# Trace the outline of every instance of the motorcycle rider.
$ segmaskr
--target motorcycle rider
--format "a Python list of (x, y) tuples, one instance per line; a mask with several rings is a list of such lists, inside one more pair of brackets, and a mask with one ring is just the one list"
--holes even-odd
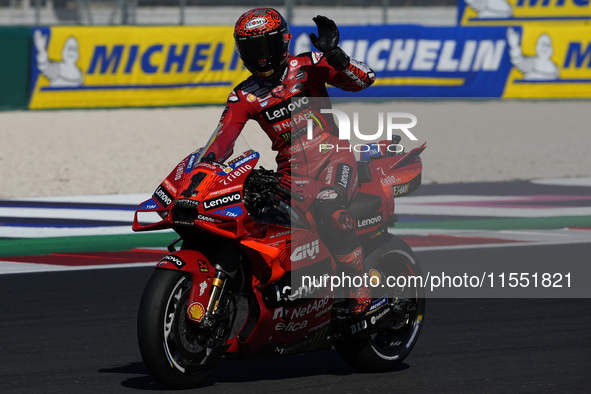
[[(318, 35), (310, 34), (311, 42), (321, 52), (308, 52), (293, 57), (288, 51), (291, 35), (286, 21), (274, 8), (256, 8), (244, 13), (235, 24), (234, 37), (238, 54), (252, 75), (233, 89), (229, 96), (218, 126), (216, 139), (203, 155), (207, 158), (223, 162), (231, 153), (234, 142), (249, 118), (256, 120), (272, 141), (272, 149), (277, 151), (276, 162), (285, 184), (290, 185), (291, 175), (314, 179), (324, 184), (314, 201), (312, 212), (319, 229), (319, 235), (343, 269), (354, 275), (364, 274), (363, 253), (355, 232), (355, 224), (347, 208), (355, 194), (357, 186), (356, 160), (352, 151), (347, 149), (348, 141), (339, 140), (336, 125), (330, 121), (318, 130), (319, 136), (309, 140), (302, 131), (305, 125), (296, 128), (286, 108), (291, 103), (305, 103), (305, 97), (328, 97), (326, 83), (346, 91), (359, 91), (371, 85), (375, 78), (374, 72), (366, 65), (349, 57), (338, 45), (340, 32), (332, 19), (322, 16), (313, 17), (318, 29)], [(350, 312), (353, 316), (365, 313), (371, 304), (369, 289), (363, 287), (350, 290)], [(340, 148), (320, 152), (320, 146), (337, 146)]]

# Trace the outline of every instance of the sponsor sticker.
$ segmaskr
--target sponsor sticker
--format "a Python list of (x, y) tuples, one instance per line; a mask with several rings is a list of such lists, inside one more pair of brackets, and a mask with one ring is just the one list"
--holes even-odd
[(231, 187), (220, 189), (222, 190), (217, 190), (210, 193), (210, 196), (222, 194), (226, 194), (232, 191), (242, 188), (242, 185), (236, 185)]
[(207, 281), (204, 281), (200, 283), (199, 286), (200, 287), (199, 296), (202, 296), (207, 288), (208, 286)]
[(241, 216), (244, 212), (240, 206), (233, 206), (235, 207), (231, 207), (215, 211), (212, 212), (219, 215), (221, 215), (234, 218)]
[(189, 319), (199, 323), (202, 319), (204, 315), (205, 309), (203, 305), (201, 303), (197, 302), (192, 302), (188, 308), (188, 315)]
[(227, 101), (232, 102), (237, 102), (239, 101), (239, 97), (237, 95), (234, 90), (232, 90), (228, 97)]
[(404, 183), (406, 184), (394, 185), (393, 184), (392, 189), (394, 197), (400, 196), (405, 194), (409, 191), (408, 190), (409, 183)]
[(377, 143), (372, 143), (372, 144), (365, 145), (369, 148), (366, 150), (362, 150), (361, 155), (361, 161), (368, 161), (373, 157), (378, 157), (382, 156), (382, 154)]
[(243, 165), (248, 162), (257, 158), (260, 156), (258, 152), (253, 152), (255, 153), (251, 153), (244, 157), (242, 157), (232, 162), (231, 162), (230, 166), (233, 170)]
[(176, 186), (175, 188), (168, 180), (169, 179), (165, 179), (163, 182), (163, 184), (168, 191), (174, 194), (178, 193), (177, 192)]
[(154, 200), (152, 199), (145, 201), (139, 208), (139, 210), (145, 210), (154, 209), (158, 208), (158, 206)]
[(305, 320), (302, 322), (290, 322), (286, 324), (286, 323), (281, 322), (277, 323), (275, 327), (275, 331), (294, 332), (296, 332), (307, 327), (308, 322), (309, 321)]
[(309, 98), (305, 96), (303, 97), (292, 98), (290, 102), (282, 102), (276, 105), (270, 107), (263, 112), (263, 116), (267, 122), (272, 123), (277, 123), (289, 119), (291, 116), (292, 112), (296, 111), (300, 109), (304, 109), (307, 104), (309, 104)]
[(156, 190), (153, 196), (163, 207), (166, 207), (172, 203), (173, 199), (172, 195), (165, 188), (160, 185)]
[(210, 217), (205, 215), (199, 214), (197, 217), (198, 220), (219, 224), (224, 222), (223, 221), (215, 218)]
[(183, 259), (175, 255), (167, 255), (160, 261), (163, 262), (170, 262), (175, 265), (175, 267), (179, 269), (179, 270), (183, 268), (186, 264)]
[(203, 273), (209, 273), (209, 269), (208, 265), (205, 261), (199, 260), (197, 262), (199, 267), (199, 271)]
[(382, 276), (380, 272), (375, 269), (370, 269), (369, 272), (370, 280), (370, 284), (373, 286), (378, 286), (382, 281)]
[(294, 248), (290, 258), (294, 261), (308, 260), (316, 258), (316, 255), (320, 252), (319, 247), (319, 242), (320, 241), (316, 240)]
[(342, 187), (347, 190), (349, 189), (351, 183), (353, 172), (352, 167), (347, 164), (343, 163), (339, 163), (337, 167), (336, 175), (334, 184)]
[(307, 75), (304, 71), (300, 70), (296, 75), (295, 77), (296, 81), (301, 82), (301, 81), (305, 81), (307, 79)]
[(382, 213), (379, 213), (362, 219), (358, 219), (356, 220), (358, 229), (363, 229), (377, 225), (382, 223), (383, 221), (383, 217)]
[(319, 52), (312, 52), (312, 60), (313, 64), (317, 64), (322, 58), (323, 54)]
[(390, 309), (385, 309), (375, 316), (372, 316), (370, 320), (371, 324), (374, 325), (386, 315), (390, 312)]
[(294, 93), (298, 93), (304, 86), (304, 84), (303, 82), (299, 82), (290, 88), (290, 92), (296, 94)]
[(241, 195), (239, 191), (234, 193), (230, 194), (211, 199), (203, 201), (203, 206), (205, 210), (209, 210), (237, 203), (241, 201)]
[[(369, 312), (368, 310), (367, 315), (371, 314), (377, 311), (383, 307), (387, 302), (387, 296), (382, 296), (382, 297), (374, 301), (373, 302), (371, 306)], [(370, 274), (371, 276), (371, 271)]]

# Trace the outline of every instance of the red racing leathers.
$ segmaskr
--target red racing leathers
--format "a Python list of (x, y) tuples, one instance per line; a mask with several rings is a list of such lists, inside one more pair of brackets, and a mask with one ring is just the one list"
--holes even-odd
[[(217, 160), (222, 161), (230, 152), (235, 140), (249, 119), (256, 120), (272, 141), (272, 149), (278, 152), (276, 159), (279, 172), (288, 172), (292, 169), (301, 168), (302, 172), (298, 171), (299, 175), (317, 178), (318, 174), (316, 170), (323, 166), (326, 160), (333, 162), (348, 162), (354, 167), (355, 161), (353, 153), (343, 149), (333, 149), (323, 154), (316, 160), (312, 157), (308, 157), (311, 153), (318, 154), (319, 150), (318, 145), (324, 143), (344, 147), (348, 141), (339, 141), (337, 127), (331, 127), (312, 140), (307, 140), (305, 134), (292, 141), (289, 104), (291, 100), (296, 108), (305, 106), (305, 98), (328, 97), (326, 83), (347, 91), (359, 91), (371, 85), (375, 78), (373, 71), (363, 63), (351, 59), (348, 67), (343, 70), (337, 70), (330, 66), (320, 52), (312, 52), (289, 57), (287, 74), (281, 84), (269, 84), (252, 76), (237, 86), (230, 94), (218, 127), (218, 135), (214, 144), (206, 154), (211, 152), (215, 153)], [(307, 126), (305, 122), (296, 126), (301, 127)]]
[[(316, 198), (313, 211), (320, 235), (337, 260), (347, 269), (359, 274), (363, 271), (362, 252), (354, 230), (354, 222), (347, 210), (347, 206), (354, 195), (357, 185), (356, 159), (347, 141), (339, 140), (337, 128), (332, 118), (315, 116), (315, 120), (322, 119), (315, 128), (312, 140), (307, 137), (307, 117), (297, 110), (310, 106), (310, 98), (326, 98), (321, 108), (331, 108), (325, 83), (347, 91), (359, 91), (371, 85), (376, 77), (373, 71), (363, 63), (350, 59), (347, 67), (340, 71), (332, 67), (321, 53), (312, 52), (289, 57), (288, 65), (281, 84), (271, 84), (252, 76), (237, 86), (230, 94), (219, 124), (216, 140), (204, 155), (214, 153), (217, 160), (222, 161), (230, 155), (235, 140), (249, 119), (256, 120), (272, 141), (272, 149), (278, 152), (276, 158), (279, 172), (287, 176), (316, 179), (324, 186)], [(353, 293), (351, 297), (367, 300), (367, 296)], [(320, 149), (321, 145), (333, 147), (340, 149)]]

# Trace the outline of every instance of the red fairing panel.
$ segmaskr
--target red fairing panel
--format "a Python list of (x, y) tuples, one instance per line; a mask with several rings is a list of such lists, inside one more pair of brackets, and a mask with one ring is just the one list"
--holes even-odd
[(192, 287), (187, 309), (187, 316), (191, 321), (200, 322), (204, 316), (209, 301), (210, 293), (215, 272), (215, 269), (203, 254), (194, 250), (181, 250), (165, 256), (155, 267), (162, 269), (178, 270), (190, 273), (192, 278)]

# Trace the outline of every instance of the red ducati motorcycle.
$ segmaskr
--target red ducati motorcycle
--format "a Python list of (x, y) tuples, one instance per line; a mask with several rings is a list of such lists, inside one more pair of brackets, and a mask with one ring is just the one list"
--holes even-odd
[[(281, 356), (334, 347), (344, 360), (360, 371), (388, 371), (404, 360), (417, 342), (424, 318), (425, 301), (421, 288), (393, 285), (387, 278), (419, 276), (421, 272), (416, 257), (408, 245), (386, 230), (395, 223), (394, 198), (412, 193), (421, 183), (422, 162), (419, 156), (426, 144), (407, 153), (395, 153), (398, 140), (367, 145), (358, 164), (359, 189), (349, 209), (354, 218), (359, 239), (364, 249), (365, 266), (374, 302), (365, 316), (352, 318), (348, 313), (343, 287), (335, 286), (335, 279), (342, 279), (333, 258), (319, 237), (310, 212), (312, 203), (321, 186), (313, 180), (294, 181), (291, 191), (282, 186), (275, 172), (256, 167), (260, 154), (250, 149), (240, 150), (241, 154), (225, 164), (204, 160), (198, 151), (185, 158), (157, 188), (152, 198), (140, 204), (135, 214), (133, 230), (144, 231), (172, 228), (180, 237), (168, 247), (170, 253), (158, 262), (142, 296), (137, 325), (139, 346), (144, 363), (155, 378), (170, 388), (189, 388), (197, 386), (210, 375), (221, 358), (241, 359)], [(145, 223), (145, 215), (157, 217), (156, 221)]]

